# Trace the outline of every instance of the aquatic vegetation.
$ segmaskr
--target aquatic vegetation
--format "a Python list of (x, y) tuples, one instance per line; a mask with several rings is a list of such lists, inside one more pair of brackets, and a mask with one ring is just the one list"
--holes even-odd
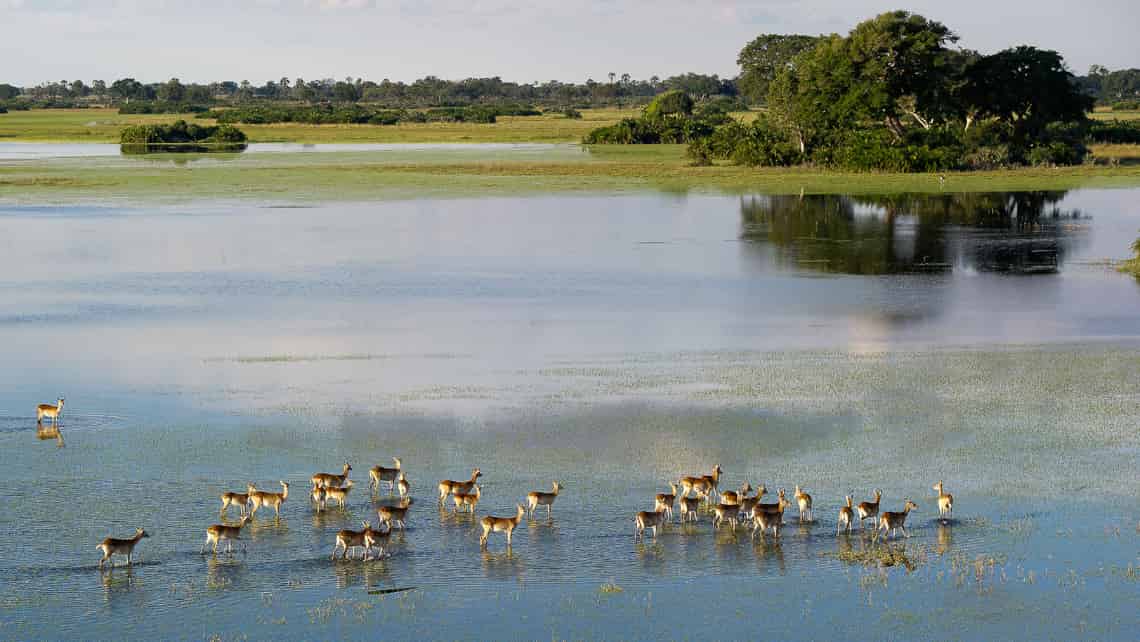
[(838, 551), (825, 553), (826, 556), (832, 557), (847, 564), (868, 566), (887, 567), (902, 566), (908, 571), (913, 571), (927, 562), (929, 552), (927, 548), (920, 546), (909, 547), (886, 544), (878, 544), (857, 549), (853, 548), (842, 549)]
[(624, 590), (621, 586), (615, 583), (611, 582), (603, 584), (599, 587), (599, 591), (606, 594), (619, 593), (623, 592)]

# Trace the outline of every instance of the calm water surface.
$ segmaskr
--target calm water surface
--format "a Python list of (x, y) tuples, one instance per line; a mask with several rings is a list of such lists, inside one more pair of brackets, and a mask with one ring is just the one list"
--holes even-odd
[[(0, 206), (0, 446), (8, 456), (0, 530), (0, 638), (505, 637), (509, 638), (832, 637), (872, 625), (879, 637), (1133, 638), (1140, 599), (1140, 517), (1135, 462), (1140, 449), (1140, 284), (1103, 266), (1106, 258), (1123, 258), (1140, 230), (1137, 189), (1057, 193), (863, 197), (577, 196), (343, 204), (298, 208), (206, 203), (156, 208)], [(799, 527), (792, 512), (779, 544), (699, 523), (667, 528), (656, 540), (634, 541), (632, 517), (681, 474), (703, 473), (719, 462), (726, 485), (804, 486), (815, 496), (817, 523)], [(408, 525), (383, 561), (330, 562), (335, 531), (372, 519), (385, 494), (369, 497), (366, 468), (402, 456), (416, 499)], [(476, 521), (437, 508), (433, 485), (441, 478), (465, 478), (476, 465), (485, 473), (480, 514), (506, 515), (530, 490), (565, 484), (553, 513), (525, 521), (508, 553), (499, 537), (480, 553)], [(244, 535), (247, 551), (232, 558), (199, 555), (205, 527), (218, 521), (219, 493), (252, 483), (276, 491), (278, 479), (293, 484), (280, 521), (262, 512)], [(835, 515), (845, 493), (866, 500), (877, 486), (891, 510), (914, 498), (910, 540), (877, 547), (860, 535), (835, 536)], [(316, 515), (305, 498), (311, 473), (336, 470), (348, 459), (356, 482), (347, 507)], [(148, 529), (134, 569), (99, 573), (95, 545), (106, 535), (128, 536), (137, 525)], [(36, 431), (33, 407), (63, 394), (68, 398), (59, 431)], [(940, 524), (931, 485), (941, 477), (956, 497), (955, 518)], [(894, 566), (865, 561), (871, 552), (893, 554)]]

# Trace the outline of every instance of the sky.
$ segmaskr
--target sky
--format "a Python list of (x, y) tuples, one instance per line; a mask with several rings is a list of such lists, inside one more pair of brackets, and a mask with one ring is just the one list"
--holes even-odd
[[(177, 77), (186, 83), (244, 79), (258, 84), (283, 77), (312, 79), (356, 77), (409, 81), (429, 75), (450, 79), (491, 76), (519, 82), (606, 80), (610, 72), (644, 78), (691, 72), (736, 76), (736, 53), (759, 33), (845, 33), (862, 19), (900, 6), (867, 0), (547, 0), (528, 2), (509, 0), (153, 0), (0, 0), (0, 81), (25, 86), (56, 80), (134, 78), (147, 83)], [(912, 0), (905, 8), (946, 24), (961, 37), (960, 45), (989, 53), (1019, 43), (1059, 50), (1076, 73), (1085, 73), (1093, 63), (1111, 68), (1140, 67), (1140, 0), (967, 0), (947, 1)]]

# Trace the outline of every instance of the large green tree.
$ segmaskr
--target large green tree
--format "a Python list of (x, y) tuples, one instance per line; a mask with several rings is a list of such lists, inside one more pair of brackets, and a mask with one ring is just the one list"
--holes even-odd
[(767, 97), (770, 83), (782, 72), (790, 68), (796, 56), (814, 47), (821, 38), (804, 35), (764, 34), (749, 42), (738, 54), (737, 63), (741, 68), (741, 73), (737, 81), (738, 91), (751, 103), (763, 102)]

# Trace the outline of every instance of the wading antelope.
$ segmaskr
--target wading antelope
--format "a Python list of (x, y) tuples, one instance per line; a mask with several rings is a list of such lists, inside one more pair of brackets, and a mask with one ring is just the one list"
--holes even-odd
[(533, 491), (527, 494), (527, 499), (531, 516), (537, 507), (541, 505), (547, 506), (549, 515), (552, 510), (552, 506), (562, 488), (561, 484), (557, 481), (552, 482), (552, 492)]
[(102, 551), (103, 555), (99, 562), (99, 568), (102, 569), (107, 560), (111, 559), (111, 566), (114, 567), (114, 561), (110, 558), (116, 554), (126, 556), (128, 566), (132, 565), (132, 558), (133, 550), (140, 540), (149, 536), (143, 528), (136, 528), (136, 533), (132, 538), (126, 539), (120, 539), (108, 537), (99, 545), (95, 548)]
[(390, 524), (382, 531), (376, 530), (372, 530), (370, 535), (366, 540), (366, 545), (369, 547), (375, 546), (378, 550), (376, 557), (381, 558), (385, 556), (385, 547), (390, 541), (392, 530)]
[(401, 530), (404, 530), (406, 526), (406, 517), (409, 510), (409, 504), (405, 502), (398, 506), (383, 506), (379, 508), (377, 512), (380, 523), (387, 524), (390, 531), (395, 524), (398, 524)]
[(812, 506), (812, 497), (808, 494), (802, 491), (799, 485), (796, 485), (794, 494), (799, 510), (799, 520), (801, 523), (806, 521), (810, 522), (814, 521)]
[(363, 548), (364, 550), (362, 559), (367, 559), (373, 542), (372, 529), (369, 522), (364, 521), (362, 531), (355, 531), (346, 529), (339, 531), (336, 537), (336, 542), (330, 559), (336, 559), (338, 551), (343, 548), (341, 559), (347, 559), (350, 549), (358, 548)]
[(701, 496), (693, 497), (688, 497), (682, 494), (678, 499), (681, 510), (681, 522), (692, 521), (694, 522), (698, 521), (699, 515), (698, 510), (702, 501)]
[(327, 507), (327, 502), (331, 500), (336, 501), (342, 508), (346, 506), (347, 497), (354, 484), (350, 479), (343, 487), (330, 487), (324, 488), (325, 496), (325, 501), (324, 503)]
[(256, 492), (255, 486), (252, 483), (248, 484), (246, 493), (228, 492), (223, 493), (220, 497), (222, 504), (220, 513), (224, 514), (227, 510), (229, 506), (234, 505), (239, 507), (239, 516), (243, 516), (246, 514), (251, 493)]
[(868, 518), (875, 520), (878, 516), (882, 494), (881, 490), (877, 489), (873, 492), (875, 498), (873, 502), (861, 502), (857, 507), (857, 511), (860, 521), (860, 529), (863, 529), (864, 520)]
[(489, 535), (493, 532), (504, 532), (506, 535), (506, 544), (508, 548), (511, 546), (513, 531), (522, 520), (525, 514), (525, 510), (522, 504), (516, 504), (517, 510), (515, 517), (509, 518), (489, 516), (484, 517), (480, 522), (482, 527), (483, 533), (480, 538), (480, 544), (482, 548), (486, 548)]
[(49, 404), (41, 404), (37, 406), (37, 423), (41, 423), (43, 418), (47, 417), (53, 420), (53, 424), (57, 420), (59, 415), (62, 411), (65, 401), (63, 397), (60, 397), (55, 405)]
[(721, 503), (739, 505), (753, 489), (749, 483), (745, 482), (742, 486), (740, 492), (732, 491), (724, 491), (720, 493), (720, 499)]
[(740, 514), (746, 516), (750, 516), (755, 508), (760, 502), (763, 496), (767, 494), (766, 486), (763, 484), (754, 490), (756, 490), (756, 495), (751, 497), (745, 497), (740, 500)]
[(905, 522), (909, 512), (918, 509), (918, 505), (908, 499), (904, 499), (904, 509), (900, 512), (883, 512), (879, 517), (879, 525), (875, 535), (876, 540), (881, 532), (885, 532), (888, 539), (894, 531), (902, 530), (904, 536), (908, 538), (910, 537), (905, 528)]
[(953, 506), (953, 495), (944, 492), (943, 482), (941, 480), (932, 487), (938, 492), (938, 506), (940, 517), (944, 520), (952, 514)]
[(227, 551), (232, 553), (232, 542), (235, 540), (240, 540), (240, 532), (250, 519), (250, 515), (245, 515), (241, 520), (238, 526), (229, 526), (221, 524), (216, 524), (211, 526), (206, 529), (206, 539), (201, 551), (204, 554), (206, 546), (213, 544), (213, 552), (216, 556), (219, 542), (224, 541), (228, 544)]
[(282, 488), (282, 492), (278, 493), (263, 491), (258, 491), (250, 484), (249, 495), (249, 500), (251, 504), (251, 516), (255, 515), (258, 509), (263, 506), (272, 507), (275, 509), (275, 516), (279, 518), (281, 505), (287, 500), (289, 491), (289, 484), (283, 481), (278, 481)]
[(439, 501), (441, 504), (445, 502), (447, 495), (455, 493), (469, 493), (475, 485), (477, 479), (482, 476), (481, 472), (478, 468), (474, 468), (470, 479), (466, 481), (442, 480), (438, 483), (439, 497)]
[(410, 490), (410, 485), (407, 480), (405, 474), (401, 471), (398, 479), (397, 486), (400, 498), (408, 498)]
[(311, 481), (313, 488), (320, 488), (339, 487), (344, 486), (350, 472), (353, 469), (347, 461), (343, 464), (342, 474), (338, 475), (327, 473), (319, 473), (315, 474), (311, 477)]
[(732, 524), (733, 531), (735, 531), (737, 524), (740, 508), (740, 504), (728, 504), (722, 503), (714, 506), (714, 528), (717, 528), (722, 523), (727, 520)]
[(691, 491), (695, 492), (699, 495), (704, 493), (710, 499), (718, 491), (719, 481), (723, 471), (718, 463), (713, 469), (711, 475), (684, 477), (681, 479), (682, 495), (687, 495)]
[(853, 499), (852, 495), (846, 495), (845, 500), (846, 504), (839, 511), (837, 523), (837, 535), (844, 530), (850, 532), (852, 528), (852, 524), (854, 516)]
[(658, 493), (655, 497), (655, 511), (659, 510), (663, 510), (667, 515), (670, 520), (672, 519), (677, 495), (677, 484), (670, 483), (671, 493)]
[(456, 512), (469, 512), (473, 514), (481, 497), (481, 490), (479, 486), (475, 484), (473, 492), (467, 493), (453, 493), (452, 498)]
[(752, 537), (754, 538), (757, 532), (760, 532), (762, 539), (765, 539), (765, 532), (770, 528), (773, 532), (774, 537), (779, 538), (781, 526), (783, 522), (783, 512), (790, 505), (790, 501), (781, 496), (776, 506), (776, 509), (772, 511), (756, 509), (753, 515), (753, 522)]
[(387, 482), (390, 492), (394, 490), (394, 483), (402, 473), (401, 472), (402, 464), (400, 458), (392, 457), (395, 464), (395, 468), (388, 468), (378, 465), (373, 467), (369, 470), (370, 484), (370, 490), (378, 489), (380, 482)]
[(326, 494), (326, 490), (323, 488), (315, 488), (311, 491), (310, 498), (311, 502), (315, 503), (317, 512), (321, 512), (325, 508)]
[(652, 528), (654, 540), (656, 537), (658, 527), (665, 525), (669, 521), (664, 510), (656, 510), (654, 511), (639, 511), (635, 517), (635, 525), (636, 529), (635, 538), (640, 537), (644, 538), (644, 531)]
[(756, 503), (751, 513), (754, 518), (756, 514), (763, 513), (779, 513), (782, 521), (782, 514), (785, 507), (791, 503), (786, 500), (785, 489), (778, 489), (776, 503)]

